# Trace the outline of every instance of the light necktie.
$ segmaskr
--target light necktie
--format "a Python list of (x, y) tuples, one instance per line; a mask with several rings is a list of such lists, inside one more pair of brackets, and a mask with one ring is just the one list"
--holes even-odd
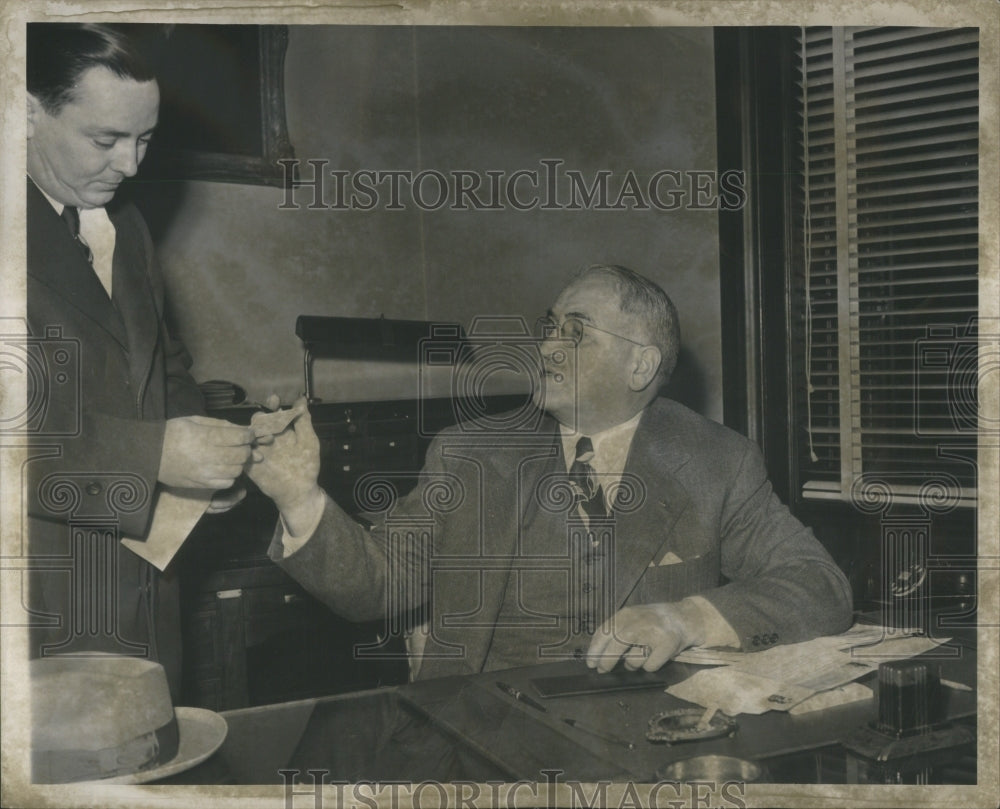
[(93, 253), (90, 247), (80, 234), (80, 218), (78, 209), (73, 206), (65, 206), (61, 215), (69, 228), (71, 234), (83, 253), (88, 262), (93, 265)]

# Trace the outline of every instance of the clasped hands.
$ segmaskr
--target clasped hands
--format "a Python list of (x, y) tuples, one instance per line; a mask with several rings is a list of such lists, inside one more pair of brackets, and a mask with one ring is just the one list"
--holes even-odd
[[(295, 513), (298, 500), (318, 490), (319, 444), (311, 425), (305, 399), (300, 399), (290, 410), (278, 411), (279, 402), (276, 396), (270, 396), (267, 404), (272, 412), (255, 414), (250, 426), (240, 426), (224, 420), (201, 416), (178, 417), (167, 420), (158, 472), (158, 482), (172, 487), (216, 490), (208, 513), (218, 513), (228, 510), (242, 500), (247, 491), (235, 482), (245, 472), (275, 501), (284, 516)], [(289, 422), (301, 422), (290, 429)]]
[[(283, 417), (281, 426), (240, 426), (224, 420), (202, 416), (188, 416), (169, 419), (166, 423), (157, 478), (164, 485), (181, 488), (216, 490), (209, 513), (217, 513), (227, 510), (242, 500), (246, 493), (245, 488), (235, 483), (253, 459), (254, 448), (272, 442), (276, 431), (282, 430), (289, 419)], [(269, 404), (272, 410), (276, 410), (278, 403), (277, 397), (271, 397)]]

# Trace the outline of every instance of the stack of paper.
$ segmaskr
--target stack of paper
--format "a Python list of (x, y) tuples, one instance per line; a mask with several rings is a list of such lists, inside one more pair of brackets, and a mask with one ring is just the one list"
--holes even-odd
[[(774, 647), (766, 651), (750, 653), (711, 649), (691, 649), (678, 656), (678, 661), (714, 666), (668, 688), (667, 692), (682, 699), (708, 707), (713, 706), (731, 715), (742, 713), (758, 714), (770, 710), (788, 710), (818, 693), (841, 687), (876, 669), (880, 663), (920, 655), (945, 644), (950, 639), (933, 639), (913, 634), (899, 629), (856, 625), (842, 635), (824, 637), (801, 643)], [(844, 689), (839, 696), (831, 695), (829, 699), (855, 700), (861, 692), (856, 689)]]

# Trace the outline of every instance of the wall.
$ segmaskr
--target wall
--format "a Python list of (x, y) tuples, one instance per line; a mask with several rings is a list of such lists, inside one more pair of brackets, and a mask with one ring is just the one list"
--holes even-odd
[[(504, 199), (499, 210), (422, 210), (406, 192), (400, 196), (401, 210), (389, 210), (387, 183), (374, 210), (309, 209), (313, 192), (303, 188), (292, 195), (298, 210), (280, 210), (286, 194), (277, 188), (201, 182), (180, 185), (151, 209), (175, 320), (196, 361), (197, 379), (225, 378), (243, 385), (256, 400), (275, 389), (286, 402), (302, 390), (301, 347), (293, 331), (297, 314), (455, 320), (468, 327), (482, 316), (518, 316), (530, 323), (545, 310), (572, 271), (591, 262), (623, 263), (659, 281), (680, 309), (685, 349), (671, 394), (717, 420), (722, 410), (717, 215), (715, 210), (516, 210)], [(299, 159), (329, 160), (326, 170), (360, 170), (471, 171), (483, 180), (478, 196), (489, 204), (489, 170), (508, 181), (517, 170), (542, 172), (540, 202), (546, 203), (543, 159), (562, 160), (558, 171), (577, 170), (588, 185), (606, 170), (612, 204), (632, 171), (648, 204), (645, 186), (657, 170), (715, 170), (715, 106), (712, 29), (446, 28), (292, 26), (286, 65), (286, 101), (290, 136)], [(381, 380), (387, 369), (375, 366), (361, 383), (350, 372), (322, 371), (318, 385), (324, 398), (340, 400), (395, 393)], [(560, 173), (554, 198), (559, 205), (570, 199), (568, 180)], [(423, 184), (424, 202), (434, 204), (439, 189), (432, 177)], [(523, 202), (532, 196), (529, 181), (522, 177), (515, 190)], [(333, 180), (325, 177), (324, 203), (337, 203)], [(674, 181), (659, 186), (663, 202)]]

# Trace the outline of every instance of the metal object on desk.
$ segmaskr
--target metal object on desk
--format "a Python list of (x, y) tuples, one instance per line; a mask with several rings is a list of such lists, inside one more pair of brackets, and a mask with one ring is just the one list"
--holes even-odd
[(658, 713), (649, 720), (646, 737), (649, 742), (672, 744), (690, 741), (700, 741), (727, 736), (736, 732), (739, 726), (735, 720), (720, 711), (716, 711), (706, 723), (702, 721), (706, 711), (699, 708), (681, 708)]
[(658, 781), (687, 782), (695, 781), (719, 784), (731, 782), (752, 782), (760, 780), (763, 773), (762, 767), (755, 762), (730, 756), (716, 755), (701, 755), (668, 764), (655, 773)]
[(915, 659), (882, 663), (878, 671), (878, 711), (876, 720), (860, 728), (841, 742), (848, 751), (875, 766), (877, 781), (895, 783), (928, 783), (933, 765), (932, 756), (942, 761), (941, 755), (974, 742), (974, 736), (968, 728), (946, 722), (945, 699), (938, 666), (926, 660)]
[(543, 713), (547, 712), (547, 708), (535, 700), (528, 695), (508, 684), (497, 680), (496, 684), (499, 689), (514, 699), (523, 703)]

